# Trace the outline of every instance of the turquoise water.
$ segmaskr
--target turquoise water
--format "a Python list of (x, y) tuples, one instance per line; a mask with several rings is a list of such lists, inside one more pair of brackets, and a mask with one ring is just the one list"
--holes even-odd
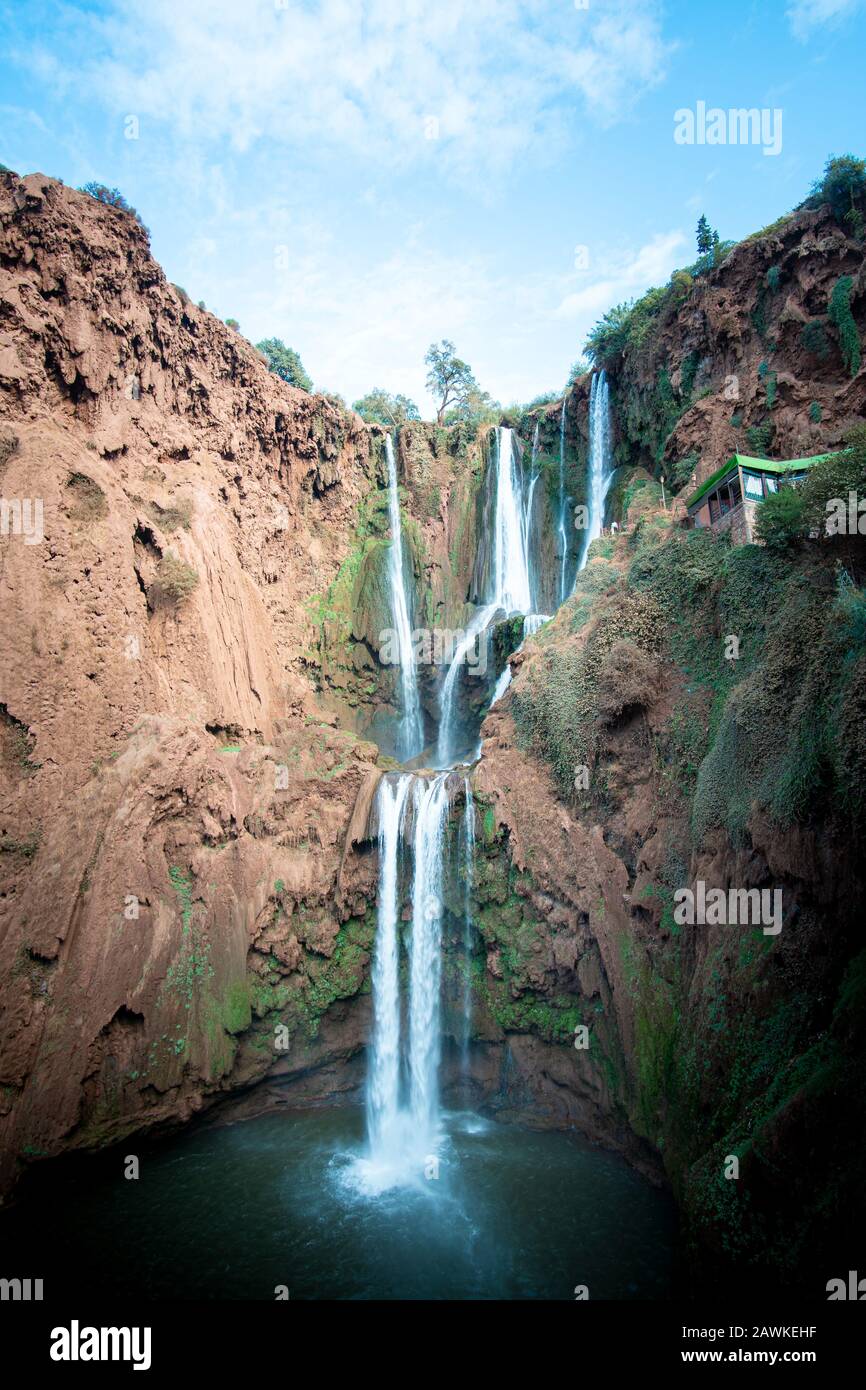
[[(571, 1135), (502, 1126), (469, 1113), (446, 1116), (437, 1178), (419, 1173), (413, 1184), (371, 1197), (359, 1190), (364, 1116), (359, 1107), (277, 1112), (229, 1126), (201, 1128), (151, 1146), (130, 1142), (122, 1152), (63, 1161), (34, 1171), (0, 1221), (4, 1268), (44, 1278), (46, 1299), (66, 1291), (123, 1299), (274, 1299), (276, 1285), (286, 1285), (291, 1299), (573, 1299), (575, 1286), (588, 1285), (590, 1299), (659, 1299), (669, 1295), (676, 1229), (672, 1201), (617, 1158)], [(142, 1174), (136, 1182), (122, 1177), (124, 1154), (138, 1153)]]

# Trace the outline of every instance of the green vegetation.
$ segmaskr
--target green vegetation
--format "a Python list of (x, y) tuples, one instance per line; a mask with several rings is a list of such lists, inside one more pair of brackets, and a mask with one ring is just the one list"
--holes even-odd
[(416, 405), (408, 397), (399, 394), (394, 395), (381, 388), (374, 388), (371, 392), (353, 403), (353, 409), (366, 421), (389, 426), (397, 427), (411, 420), (419, 420), (420, 416)]
[(831, 156), (826, 163), (822, 177), (814, 183), (805, 205), (810, 206), (830, 205), (835, 216), (853, 236), (860, 238), (864, 235), (864, 205), (866, 201), (866, 161), (849, 154), (841, 156)]
[(146, 232), (147, 229), (135, 208), (130, 205), (117, 188), (107, 186), (92, 180), (78, 190), (88, 195), (103, 204), (126, 214), (133, 218)]
[(778, 492), (767, 497), (758, 508), (755, 525), (756, 536), (772, 551), (780, 554), (789, 551), (796, 542), (803, 538), (804, 530), (804, 500), (801, 492), (793, 487), (782, 487)]
[[(305, 370), (299, 355), (294, 349), (288, 347), (278, 338), (270, 338), (261, 341), (255, 345), (260, 354), (264, 357), (269, 370), (289, 384), (308, 392), (312, 391), (313, 382)], [(227, 321), (232, 326), (237, 327), (236, 321)]]
[(813, 319), (804, 324), (800, 333), (800, 341), (805, 351), (822, 361), (829, 355), (830, 346), (823, 320), (819, 319)]
[(845, 366), (851, 376), (855, 376), (859, 370), (861, 362), (861, 348), (859, 334), (850, 306), (853, 281), (851, 275), (841, 276), (836, 283), (831, 294), (828, 309), (828, 318), (836, 326), (839, 336), (840, 348)]
[(160, 607), (177, 607), (193, 592), (198, 583), (199, 576), (196, 570), (170, 551), (161, 558), (154, 578), (149, 586), (147, 595), (149, 605), (153, 611)]

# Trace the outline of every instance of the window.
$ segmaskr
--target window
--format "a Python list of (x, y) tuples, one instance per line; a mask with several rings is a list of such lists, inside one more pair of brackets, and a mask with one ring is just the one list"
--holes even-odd
[(711, 524), (719, 519), (721, 513), (718, 493), (713, 493), (710, 497), (709, 501), (710, 513), (710, 518)]
[(747, 472), (743, 474), (745, 493), (746, 497), (753, 500), (762, 500), (764, 495), (761, 476), (753, 473)]
[(740, 505), (742, 501), (742, 495), (739, 478), (735, 476), (732, 480), (730, 485), (731, 497), (731, 503), (734, 508)]
[(764, 480), (766, 487), (767, 493), (774, 493), (778, 491), (778, 483), (776, 479), (768, 476)]

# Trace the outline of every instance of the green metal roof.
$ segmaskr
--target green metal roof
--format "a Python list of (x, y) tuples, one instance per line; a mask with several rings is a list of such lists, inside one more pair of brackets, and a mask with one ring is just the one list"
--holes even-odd
[(758, 471), (777, 474), (808, 469), (816, 463), (833, 456), (837, 450), (798, 459), (776, 461), (735, 453), (698, 488), (686, 501), (686, 506), (689, 510), (730, 473), (741, 467)]

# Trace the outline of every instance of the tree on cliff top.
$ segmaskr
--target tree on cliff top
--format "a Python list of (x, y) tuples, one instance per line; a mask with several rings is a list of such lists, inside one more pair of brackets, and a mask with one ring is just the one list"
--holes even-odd
[(266, 359), (269, 370), (291, 385), (308, 392), (312, 390), (313, 383), (304, 368), (299, 355), (296, 351), (288, 347), (278, 337), (260, 341), (255, 346)]
[(866, 161), (849, 154), (841, 156), (832, 156), (827, 160), (822, 177), (814, 183), (804, 206), (814, 207), (826, 203), (830, 205), (838, 221), (846, 223), (854, 237), (862, 237), (864, 230), (864, 214), (863, 207), (866, 202)]
[(375, 388), (366, 395), (353, 403), (353, 409), (367, 422), (398, 426), (406, 422), (420, 419), (419, 411), (412, 400), (402, 394), (392, 394), (381, 388)]
[(453, 342), (443, 340), (438, 344), (432, 343), (424, 359), (430, 369), (426, 384), (432, 396), (440, 398), (437, 413), (437, 423), (441, 426), (445, 421), (445, 413), (449, 406), (454, 407), (467, 406), (471, 393), (480, 393), (480, 389), (468, 364), (456, 356)]
[(133, 217), (146, 232), (148, 230), (137, 211), (124, 197), (116, 187), (111, 188), (95, 181), (91, 181), (82, 186), (79, 191), (86, 194), (105, 205), (125, 213)]

